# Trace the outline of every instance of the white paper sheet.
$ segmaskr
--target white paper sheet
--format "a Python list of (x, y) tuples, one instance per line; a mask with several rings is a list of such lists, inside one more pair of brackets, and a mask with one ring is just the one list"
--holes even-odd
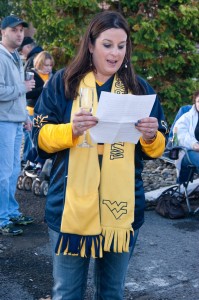
[(97, 111), (96, 116), (99, 120), (98, 124), (90, 129), (90, 136), (94, 143), (110, 143), (110, 144), (118, 142), (130, 142), (136, 144), (141, 136), (140, 132), (136, 129), (134, 125), (138, 120), (149, 116), (153, 106), (156, 96), (157, 95), (142, 95), (118, 94), (106, 92), (102, 92), (100, 97)]

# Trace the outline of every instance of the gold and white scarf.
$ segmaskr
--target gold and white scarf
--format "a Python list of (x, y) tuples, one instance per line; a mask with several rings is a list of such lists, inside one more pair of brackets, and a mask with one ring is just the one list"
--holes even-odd
[[(58, 255), (61, 251), (65, 254), (78, 255), (82, 257), (87, 257), (90, 255), (93, 257), (103, 257), (103, 251), (111, 251), (120, 253), (129, 251), (129, 245), (133, 235), (132, 224), (134, 220), (134, 208), (135, 198), (134, 191), (135, 187), (134, 178), (135, 174), (134, 159), (134, 144), (121, 142), (113, 144), (104, 144), (102, 165), (100, 170), (98, 158), (98, 145), (94, 143), (92, 148), (82, 148), (74, 147), (70, 149), (69, 158), (67, 183), (64, 208), (62, 217), (61, 230), (56, 249)], [(81, 82), (79, 88), (86, 87), (93, 87), (95, 91), (93, 113), (95, 115), (98, 103), (95, 78), (91, 71)], [(125, 91), (121, 81), (115, 76), (113, 83), (111, 92), (122, 93)], [(71, 122), (74, 114), (79, 110), (79, 97), (73, 101), (71, 116)], [(88, 133), (89, 142), (92, 142)], [(81, 144), (82, 137), (78, 140)]]

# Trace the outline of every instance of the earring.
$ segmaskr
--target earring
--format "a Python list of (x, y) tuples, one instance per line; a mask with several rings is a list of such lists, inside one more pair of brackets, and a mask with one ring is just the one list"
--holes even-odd
[(90, 52), (90, 57), (89, 61), (90, 59), (90, 64), (89, 64), (91, 68), (93, 66), (92, 59), (92, 54)]
[(126, 62), (124, 64), (124, 68), (127, 69), (128, 67), (128, 61), (126, 57), (125, 58)]

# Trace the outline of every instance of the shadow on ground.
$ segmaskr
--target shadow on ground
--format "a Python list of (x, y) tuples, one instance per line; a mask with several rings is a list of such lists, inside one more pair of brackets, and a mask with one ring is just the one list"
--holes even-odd
[[(128, 300), (132, 299), (141, 300), (194, 300), (199, 299), (199, 233), (199, 216), (187, 217), (185, 219), (175, 220), (165, 219), (155, 213), (154, 208), (146, 212), (146, 221), (140, 232), (133, 259), (131, 260), (126, 281), (125, 295), (124, 299)], [(31, 192), (17, 191), (17, 198), (20, 204), (21, 209), (24, 214), (33, 216), (35, 220), (33, 224), (22, 227), (24, 231), (23, 235), (15, 237), (10, 237), (0, 236), (0, 300), (33, 300), (50, 299), (52, 284), (52, 263), (47, 231), (47, 227), (44, 221), (45, 197), (34, 196)], [(93, 295), (92, 278), (92, 273), (93, 263), (92, 261), (88, 279), (88, 287), (86, 297), (87, 300), (91, 300)]]

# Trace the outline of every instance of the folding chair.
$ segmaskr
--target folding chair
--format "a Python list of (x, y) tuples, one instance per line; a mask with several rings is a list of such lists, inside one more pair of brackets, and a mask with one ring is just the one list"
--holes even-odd
[(188, 150), (182, 147), (176, 147), (174, 148), (166, 149), (164, 153), (161, 158), (162, 159), (167, 162), (172, 164), (175, 165), (175, 161), (172, 157), (171, 152), (174, 150), (178, 150), (184, 151), (185, 155), (187, 156), (188, 160), (190, 163), (186, 166), (186, 169), (181, 169), (179, 173), (177, 176), (176, 185), (173, 186), (163, 191), (164, 192), (160, 195), (168, 195), (177, 197), (180, 201), (186, 200), (186, 206), (187, 204), (188, 212), (191, 214), (195, 214), (199, 211), (199, 207), (193, 209), (191, 205), (190, 200), (191, 196), (198, 190), (199, 186), (199, 184), (194, 188), (191, 190), (188, 189), (190, 181), (191, 182), (193, 182), (194, 176), (196, 174), (198, 174), (195, 166), (191, 164), (189, 157)]
[(175, 154), (180, 151), (183, 151), (186, 156), (189, 163), (186, 167), (187, 168), (181, 168), (180, 172), (177, 172), (177, 176), (176, 185), (173, 186), (165, 190), (161, 195), (165, 195), (168, 194), (172, 196), (178, 197), (181, 201), (185, 199), (189, 214), (195, 214), (199, 211), (199, 207), (195, 208), (195, 209), (191, 207), (190, 200), (190, 198), (195, 192), (199, 188), (199, 184), (194, 188), (192, 190), (188, 191), (189, 183), (193, 181), (195, 173), (199, 175), (196, 168), (191, 162), (189, 158), (189, 150), (183, 147), (177, 146), (179, 147), (173, 147), (171, 141), (172, 133), (175, 123), (179, 117), (190, 109), (191, 107), (192, 106), (188, 105), (181, 108), (180, 109), (177, 114), (173, 124), (170, 131), (169, 137), (169, 141), (167, 144), (166, 150), (165, 151), (161, 158), (163, 160), (174, 165), (175, 165), (176, 156), (172, 154)]

